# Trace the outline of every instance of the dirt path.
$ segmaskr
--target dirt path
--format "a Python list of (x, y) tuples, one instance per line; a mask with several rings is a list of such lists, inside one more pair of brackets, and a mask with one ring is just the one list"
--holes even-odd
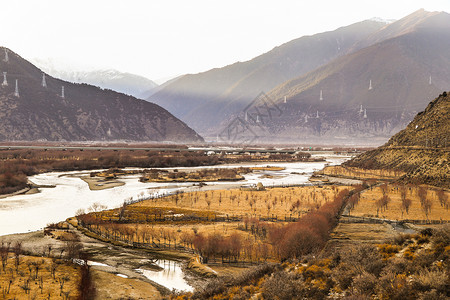
[(362, 184), (362, 182), (361, 180), (345, 178), (338, 177), (334, 177), (325, 175), (324, 178), (325, 178), (331, 183), (336, 183), (346, 185), (355, 185)]

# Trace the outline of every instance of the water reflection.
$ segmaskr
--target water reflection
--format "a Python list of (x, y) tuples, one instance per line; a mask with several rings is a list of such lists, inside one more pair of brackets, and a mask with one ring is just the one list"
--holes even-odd
[(173, 289), (181, 291), (186, 291), (188, 292), (193, 291), (193, 287), (188, 284), (184, 278), (183, 272), (181, 268), (181, 263), (175, 261), (165, 260), (158, 260), (154, 263), (163, 270), (156, 271), (144, 269), (136, 269), (136, 271), (142, 274), (149, 279), (171, 290)]

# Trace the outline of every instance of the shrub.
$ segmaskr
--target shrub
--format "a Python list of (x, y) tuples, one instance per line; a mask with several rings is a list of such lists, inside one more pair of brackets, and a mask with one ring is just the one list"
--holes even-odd
[(401, 250), (401, 247), (396, 245), (388, 244), (381, 244), (377, 246), (379, 251), (385, 260), (391, 257), (397, 253)]
[(342, 250), (342, 261), (350, 265), (355, 268), (358, 274), (362, 274), (364, 271), (374, 275), (378, 277), (385, 264), (382, 260), (379, 252), (374, 246), (370, 245), (363, 244), (363, 245), (354, 246), (350, 246)]
[(353, 281), (353, 287), (358, 295), (370, 296), (374, 294), (377, 282), (377, 278), (373, 275), (369, 273), (365, 272), (364, 273), (355, 277)]
[(383, 269), (381, 274), (383, 275), (388, 273), (390, 272), (394, 274), (408, 274), (412, 272), (413, 272), (413, 265), (410, 261), (405, 258), (401, 257), (394, 257), (392, 258), (391, 258)]
[(396, 274), (389, 272), (379, 278), (377, 285), (377, 290), (378, 296), (382, 299), (391, 299), (396, 300), (411, 299), (411, 292), (407, 283), (407, 276), (400, 274)]
[(401, 246), (407, 241), (408, 241), (413, 237), (409, 234), (399, 234), (392, 239), (391, 244), (393, 244)]
[(418, 299), (421, 300), (448, 300), (448, 295), (446, 295), (435, 290), (431, 290), (431, 291), (422, 292), (418, 293)]
[(293, 299), (301, 299), (305, 297), (304, 289), (306, 289), (305, 285), (303, 281), (299, 279), (294, 275), (284, 271), (280, 271), (273, 274), (267, 279), (265, 281), (262, 286), (262, 294), (265, 299), (278, 299), (282, 300), (284, 299), (288, 300)]
[(425, 292), (429, 291), (434, 290), (439, 293), (446, 293), (448, 290), (448, 276), (445, 271), (437, 270), (430, 270), (424, 269), (415, 274), (412, 279), (412, 286), (414, 290), (421, 292)]
[(407, 248), (403, 253), (403, 257), (408, 260), (413, 260), (415, 256), (414, 257), (414, 253), (411, 248)]
[(414, 259), (414, 264), (416, 267), (417, 268), (424, 268), (431, 266), (431, 264), (435, 261), (435, 257), (434, 253), (428, 250), (424, 250), (420, 251), (417, 251), (417, 253)]
[(357, 271), (349, 265), (344, 263), (342, 264), (341, 264), (332, 271), (332, 277), (333, 281), (337, 283), (342, 290), (346, 290), (347, 288), (351, 286), (353, 279), (357, 274)]

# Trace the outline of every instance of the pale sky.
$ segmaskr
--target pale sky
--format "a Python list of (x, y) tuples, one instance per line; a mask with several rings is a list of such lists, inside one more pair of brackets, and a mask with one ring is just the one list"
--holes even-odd
[(370, 18), (399, 19), (421, 8), (431, 11), (450, 11), (450, 0), (378, 0), (374, 1), (356, 0), (218, 0), (58, 0), (0, 0), (0, 45), (7, 47), (27, 59), (51, 59), (83, 69), (110, 68), (145, 76), (151, 79), (156, 79), (189, 73), (196, 73), (216, 67), (220, 67), (239, 61), (246, 61), (290, 40), (303, 36), (331, 30)]

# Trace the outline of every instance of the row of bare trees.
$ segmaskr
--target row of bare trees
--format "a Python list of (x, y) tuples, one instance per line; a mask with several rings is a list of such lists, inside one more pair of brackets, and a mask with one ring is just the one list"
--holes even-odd
[[(328, 202), (323, 205), (318, 209), (310, 212), (300, 218), (297, 222), (283, 226), (274, 226), (269, 232), (269, 239), (278, 257), (282, 260), (299, 257), (316, 251), (322, 248), (328, 239), (330, 231), (338, 223), (338, 216), (345, 203), (346, 203), (351, 193), (346, 189), (339, 192), (335, 197), (334, 201)], [(354, 190), (352, 194), (358, 191)]]

